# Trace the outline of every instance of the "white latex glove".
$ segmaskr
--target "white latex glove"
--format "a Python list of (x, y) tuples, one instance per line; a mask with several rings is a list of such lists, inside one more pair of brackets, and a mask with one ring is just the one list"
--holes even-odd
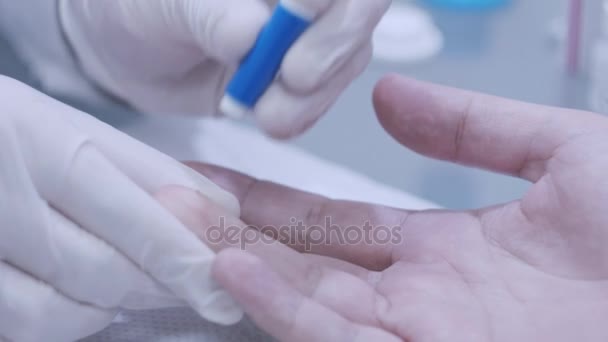
[(12, 341), (70, 341), (89, 335), (110, 323), (119, 308), (141, 309), (178, 305), (186, 301), (204, 317), (218, 323), (235, 323), (241, 316), (241, 311), (225, 293), (211, 280), (209, 267), (214, 255), (202, 242), (154, 200), (151, 194), (168, 184), (181, 184), (200, 191), (235, 214), (239, 211), (238, 204), (233, 197), (181, 164), (85, 114), (53, 100), (11, 79), (0, 76), (0, 337)]
[[(88, 0), (61, 0), (61, 17), (65, 33), (71, 43), (86, 74), (104, 89), (146, 112), (180, 112), (206, 114), (215, 114), (227, 83), (239, 62), (253, 45), (259, 32), (269, 17), (273, 0), (118, 0), (110, 1)], [(261, 99), (254, 110), (260, 126), (275, 137), (287, 138), (302, 132), (313, 124), (334, 102), (351, 81), (360, 74), (369, 62), (372, 54), (371, 37), (373, 30), (390, 4), (391, 0), (292, 0), (318, 13), (317, 20), (291, 49), (285, 59), (278, 79)]]

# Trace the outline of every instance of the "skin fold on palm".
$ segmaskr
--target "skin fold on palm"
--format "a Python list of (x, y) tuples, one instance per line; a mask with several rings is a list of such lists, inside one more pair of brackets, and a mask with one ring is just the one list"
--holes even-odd
[[(420, 82), (390, 75), (377, 85), (373, 98), (380, 122), (397, 141), (417, 152), (431, 157), (520, 177), (533, 183), (524, 197), (511, 203), (463, 212), (445, 210), (413, 211), (329, 199), (292, 189), (213, 166), (198, 164), (192, 166), (240, 198), (242, 218), (233, 218), (199, 194), (177, 187), (165, 188), (156, 198), (219, 253), (214, 269), (215, 278), (233, 295), (258, 325), (280, 340), (365, 341), (608, 341), (608, 327), (603, 323), (608, 314), (608, 214), (602, 209), (608, 198), (608, 184), (603, 172), (608, 168), (608, 119), (592, 113), (528, 104)], [(336, 242), (305, 246), (302, 239), (256, 242), (243, 246), (228, 242), (210, 244), (206, 230), (217, 223), (218, 216), (252, 234), (262, 234), (253, 227), (289, 225), (295, 219), (307, 226), (322, 226), (328, 217), (339, 228), (365, 225), (399, 227), (399, 243), (376, 243), (364, 240), (353, 244)]]

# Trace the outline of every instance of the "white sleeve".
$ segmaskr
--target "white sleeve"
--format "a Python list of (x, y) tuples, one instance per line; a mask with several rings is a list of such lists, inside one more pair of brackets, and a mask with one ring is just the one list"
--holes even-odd
[(93, 103), (105, 103), (109, 100), (91, 84), (80, 70), (70, 51), (69, 47), (63, 36), (57, 10), (57, 0), (0, 0), (0, 30), (23, 61), (38, 79), (45, 90), (54, 94), (71, 96)]

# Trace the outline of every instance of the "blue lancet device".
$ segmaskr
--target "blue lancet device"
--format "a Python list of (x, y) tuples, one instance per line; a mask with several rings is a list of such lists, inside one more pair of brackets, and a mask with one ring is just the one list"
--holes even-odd
[(275, 9), (269, 21), (260, 33), (254, 46), (244, 59), (227, 87), (225, 94), (220, 104), (220, 111), (229, 117), (240, 118), (253, 109), (260, 98), (275, 79), (287, 52), (292, 45), (309, 26), (314, 18), (314, 13), (303, 7), (295, 0), (281, 0)]

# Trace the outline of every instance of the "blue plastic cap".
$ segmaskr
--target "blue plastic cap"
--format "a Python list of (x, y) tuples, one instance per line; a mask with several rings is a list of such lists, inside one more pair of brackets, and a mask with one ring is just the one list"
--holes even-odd
[(251, 110), (270, 85), (275, 79), (287, 52), (293, 44), (308, 27), (311, 23), (310, 19), (296, 14), (287, 9), (284, 5), (279, 4), (275, 9), (269, 21), (260, 34), (253, 48), (244, 59), (227, 87), (226, 96), (221, 103), (230, 105), (220, 109), (229, 116), (239, 116), (243, 113), (237, 113), (234, 109), (240, 106)]

